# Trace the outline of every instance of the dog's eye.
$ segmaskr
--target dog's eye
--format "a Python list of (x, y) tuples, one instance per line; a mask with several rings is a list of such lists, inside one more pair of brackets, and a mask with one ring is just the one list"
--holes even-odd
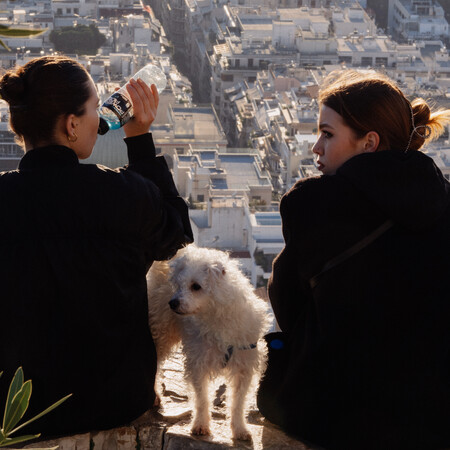
[(194, 282), (191, 286), (191, 289), (195, 291), (197, 291), (201, 289), (201, 286), (197, 283)]

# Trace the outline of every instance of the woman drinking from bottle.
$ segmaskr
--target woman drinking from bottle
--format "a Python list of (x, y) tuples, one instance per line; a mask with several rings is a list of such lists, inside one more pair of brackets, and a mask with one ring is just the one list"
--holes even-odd
[[(149, 129), (156, 115), (158, 100), (157, 87), (133, 80), (126, 87), (134, 108), (134, 118), (124, 126), (129, 162), (128, 166), (113, 170), (103, 166), (80, 164), (79, 160), (89, 157), (97, 137), (99, 99), (92, 79), (83, 67), (72, 59), (52, 56), (33, 59), (22, 67), (7, 72), (0, 80), (0, 95), (9, 105), (11, 127), (26, 151), (17, 170), (0, 174), (0, 221), (1, 225), (0, 280), (0, 306), (2, 321), (0, 328), (0, 369), (5, 371), (3, 379), (11, 379), (16, 369), (22, 365), (26, 377), (33, 380), (33, 393), (30, 404), (30, 417), (70, 392), (74, 395), (57, 409), (23, 430), (28, 432), (39, 431), (46, 436), (109, 428), (125, 424), (152, 407), (155, 399), (154, 382), (156, 367), (155, 349), (147, 323), (146, 272), (154, 260), (169, 259), (183, 245), (193, 241), (186, 204), (179, 196), (164, 158), (155, 156), (155, 149)], [(1, 383), (0, 395), (4, 400), (7, 383)]]

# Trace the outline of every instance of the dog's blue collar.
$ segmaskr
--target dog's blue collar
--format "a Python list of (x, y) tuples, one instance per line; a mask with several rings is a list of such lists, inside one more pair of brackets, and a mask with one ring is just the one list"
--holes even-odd
[[(234, 346), (232, 345), (231, 345), (227, 348), (227, 352), (225, 354), (225, 358), (224, 367), (226, 366), (230, 359), (232, 355), (234, 350)], [(237, 347), (238, 350), (249, 350), (254, 349), (258, 346), (257, 345), (256, 343), (252, 344), (251, 344), (248, 346)]]

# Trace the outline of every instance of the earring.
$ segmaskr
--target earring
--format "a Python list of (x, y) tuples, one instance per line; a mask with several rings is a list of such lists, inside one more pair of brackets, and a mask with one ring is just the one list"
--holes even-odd
[(75, 132), (74, 131), (73, 136), (67, 135), (67, 138), (69, 142), (76, 142), (78, 138)]

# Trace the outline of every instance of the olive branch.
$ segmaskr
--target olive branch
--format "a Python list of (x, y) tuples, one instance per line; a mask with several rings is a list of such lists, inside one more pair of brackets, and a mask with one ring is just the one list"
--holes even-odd
[[(30, 29), (12, 28), (6, 25), (0, 24), (0, 36), (5, 37), (26, 37), (35, 36), (43, 33), (48, 29), (40, 29), (34, 30)], [(4, 47), (8, 51), (12, 51), (5, 43), (1, 38), (0, 40), (0, 45)]]
[[(19, 430), (43, 416), (54, 409), (68, 399), (73, 394), (69, 394), (29, 420), (19, 425), (18, 423), (24, 415), (28, 407), (32, 391), (32, 380), (24, 381), (23, 367), (19, 367), (17, 370), (9, 387), (4, 413), (2, 427), (0, 430), (0, 447), (7, 446), (38, 438), (41, 434), (31, 435), (25, 435), (11, 438), (10, 436)], [(0, 371), (0, 377), (4, 373)]]

